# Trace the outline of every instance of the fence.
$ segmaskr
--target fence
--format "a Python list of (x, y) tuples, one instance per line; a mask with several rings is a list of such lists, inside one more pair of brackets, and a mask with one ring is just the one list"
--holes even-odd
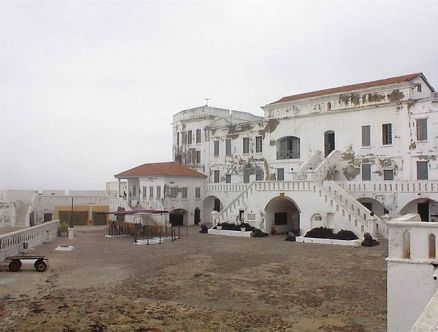
[(0, 235), (0, 261), (3, 261), (6, 257), (16, 255), (20, 253), (21, 249), (23, 249), (23, 243), (27, 243), (29, 247), (34, 247), (52, 239), (57, 237), (57, 235), (59, 220), (55, 220), (20, 230), (5, 234)]

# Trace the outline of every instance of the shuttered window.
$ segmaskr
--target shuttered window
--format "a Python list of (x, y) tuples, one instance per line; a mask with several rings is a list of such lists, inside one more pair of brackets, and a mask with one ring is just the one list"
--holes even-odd
[(363, 147), (367, 147), (370, 146), (370, 126), (368, 125), (364, 126), (362, 126), (362, 145)]
[(362, 180), (365, 181), (370, 181), (371, 179), (371, 164), (362, 164)]
[(420, 180), (427, 180), (428, 178), (428, 162), (426, 161), (417, 161), (417, 179)]
[(417, 140), (418, 141), (428, 140), (427, 139), (427, 119), (417, 119), (416, 122)]

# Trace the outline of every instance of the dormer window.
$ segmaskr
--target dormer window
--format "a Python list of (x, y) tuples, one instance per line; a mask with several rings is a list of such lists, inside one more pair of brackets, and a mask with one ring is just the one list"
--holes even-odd
[(327, 105), (327, 111), (331, 111), (331, 102), (328, 102)]

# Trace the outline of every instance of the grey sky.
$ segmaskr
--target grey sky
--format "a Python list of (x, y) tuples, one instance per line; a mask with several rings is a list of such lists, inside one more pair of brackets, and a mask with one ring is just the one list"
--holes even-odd
[(205, 96), (211, 98), (210, 105), (263, 115), (259, 107), (283, 96), (314, 90), (417, 72), (423, 72), (434, 87), (438, 89), (438, 1), (386, 2), (258, 2), (242, 1), (182, 2), (158, 1), (154, 2), (74, 1), (6, 1), (0, 3), (0, 189), (104, 189), (105, 181), (113, 181), (114, 174), (142, 163), (171, 160), (171, 115), (179, 110), (203, 105)]

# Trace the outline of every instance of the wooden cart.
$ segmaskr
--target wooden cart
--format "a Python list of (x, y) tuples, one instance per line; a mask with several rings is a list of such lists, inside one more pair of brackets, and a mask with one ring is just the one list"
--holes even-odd
[(27, 263), (29, 262), (27, 261), (34, 261), (34, 267), (36, 271), (40, 272), (44, 272), (47, 268), (48, 264), (48, 260), (49, 259), (44, 256), (40, 256), (36, 255), (34, 256), (22, 255), (18, 255), (14, 256), (6, 257), (6, 261), (9, 261), (9, 271), (13, 272), (17, 272), (21, 269), (23, 261)]

